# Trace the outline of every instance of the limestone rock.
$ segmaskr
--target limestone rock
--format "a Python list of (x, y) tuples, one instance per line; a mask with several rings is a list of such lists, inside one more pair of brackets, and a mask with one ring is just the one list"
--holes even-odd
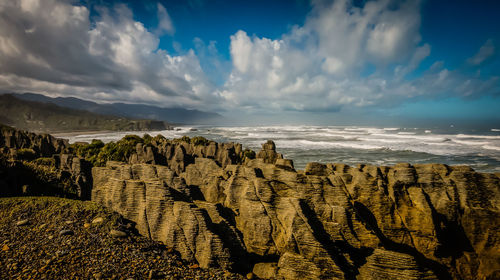
[(69, 235), (73, 235), (74, 233), (72, 230), (64, 229), (60, 231), (59, 234), (61, 236)]
[(93, 224), (99, 224), (104, 222), (104, 219), (101, 217), (97, 217), (95, 218), (90, 222)]
[(112, 229), (110, 232), (110, 236), (112, 237), (119, 238), (123, 238), (128, 236), (128, 234), (127, 233), (120, 230), (118, 230)]
[(389, 280), (408, 279), (440, 279), (433, 272), (428, 269), (422, 270), (415, 257), (406, 254), (380, 249), (375, 249), (373, 253), (366, 259), (366, 263), (359, 269), (360, 273), (358, 278), (363, 279), (385, 279)]
[(277, 263), (256, 263), (254, 266), (253, 270), (253, 274), (262, 279), (275, 279), (277, 275), (278, 267), (277, 268)]
[(282, 159), (283, 157), (282, 155), (276, 152), (276, 148), (275, 144), (272, 140), (268, 140), (266, 143), (262, 144), (262, 150), (257, 154), (257, 158), (263, 158), (265, 163), (275, 163), (277, 159)]
[(24, 220), (20, 220), (17, 222), (16, 223), (17, 226), (22, 226), (27, 225), (29, 224), (29, 220), (27, 219), (22, 219)]
[(252, 271), (255, 276), (263, 278), (300, 279), (493, 279), (500, 273), (500, 243), (498, 237), (500, 230), (500, 178), (494, 174), (477, 173), (470, 168), (437, 164), (399, 164), (392, 167), (310, 163), (304, 171), (295, 171), (293, 162), (281, 158), (272, 142), (267, 142), (255, 160), (240, 161), (241, 146), (208, 143), (205, 147), (179, 143), (164, 150), (168, 166), (110, 162), (104, 167), (93, 167), (92, 200), (110, 207), (136, 222), (140, 232), (177, 250), (184, 259), (198, 262), (201, 267), (217, 266), (247, 272)]

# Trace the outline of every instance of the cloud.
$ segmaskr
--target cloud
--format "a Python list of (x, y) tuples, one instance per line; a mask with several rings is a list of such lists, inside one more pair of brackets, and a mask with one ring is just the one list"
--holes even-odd
[(495, 51), (495, 47), (492, 40), (488, 39), (485, 43), (485, 44), (481, 46), (478, 52), (473, 56), (467, 60), (468, 63), (474, 65), (479, 65), (494, 55)]
[(167, 34), (172, 35), (175, 33), (175, 29), (171, 19), (166, 9), (162, 4), (158, 3), (157, 4), (157, 10), (158, 10), (157, 14), (159, 22), (158, 25), (157, 30), (157, 34), (162, 35), (166, 33)]
[(226, 81), (230, 71), (231, 71), (232, 65), (231, 61), (224, 57), (219, 51), (217, 47), (217, 42), (213, 40), (208, 42), (208, 45), (201, 39), (196, 36), (193, 40), (195, 47), (196, 54), (200, 62), (201, 67), (206, 75), (214, 84), (221, 85)]
[[(231, 37), (230, 50), (234, 68), (224, 86), (218, 94), (233, 106), (258, 111), (263, 109), (270, 111), (292, 110), (301, 111), (336, 111), (346, 107), (395, 106), (411, 98), (437, 98), (450, 95), (459, 96), (476, 96), (498, 92), (498, 78), (485, 79), (464, 77), (459, 72), (446, 69), (430, 69), (417, 78), (410, 79), (408, 75), (418, 68), (421, 62), (430, 55), (431, 46), (421, 42), (420, 27), (420, 1), (383, 1), (370, 1), (361, 7), (353, 5), (351, 1), (317, 1), (303, 26), (296, 26), (288, 33), (277, 39), (262, 38), (251, 36), (241, 30)], [(367, 75), (363, 72), (370, 67), (374, 68), (373, 73)]]
[[(410, 99), (436, 99), (449, 96), (472, 98), (483, 95), (496, 95), (500, 93), (499, 79), (467, 76), (456, 70), (446, 69), (443, 62), (436, 62), (427, 70), (420, 69), (418, 75), (412, 75), (430, 55), (432, 47), (421, 40), (420, 29), (420, 1), (367, 1), (363, 6), (355, 6), (352, 1), (313, 1), (313, 7), (304, 24), (293, 28), (278, 38), (271, 39), (250, 35), (242, 29), (230, 37), (230, 62), (219, 53), (215, 41), (206, 42), (194, 37), (195, 50), (181, 51), (182, 55), (173, 55), (159, 48), (159, 35), (175, 33), (174, 25), (165, 7), (157, 2), (158, 28), (150, 31), (142, 23), (135, 20), (131, 11), (126, 5), (117, 5), (110, 8), (101, 7), (97, 9), (97, 17), (89, 19), (89, 10), (85, 7), (61, 0), (22, 0), (2, 2), (0, 6), (0, 92), (38, 92), (56, 96), (73, 96), (98, 101), (139, 102), (167, 106), (179, 106), (209, 110), (227, 110), (255, 112), (312, 111), (330, 112), (355, 108), (396, 106)], [(494, 53), (493, 43), (489, 39), (469, 62), (478, 66)]]
[[(95, 22), (89, 22), (89, 10), (85, 7), (71, 4), (65, 1), (49, 0), (24, 0), (20, 1), (8, 1), (0, 5), (0, 87), (1, 91), (29, 91), (46, 93), (54, 95), (66, 95), (79, 96), (87, 99), (155, 103), (193, 107), (198, 107), (214, 100), (210, 95), (213, 90), (205, 76), (193, 51), (189, 51), (183, 56), (173, 56), (158, 48), (159, 40), (157, 36), (146, 29), (143, 24), (134, 20), (131, 10), (126, 5), (118, 5), (110, 9), (102, 7), (98, 9), (99, 17)], [(160, 28), (169, 29), (167, 25), (160, 20)], [(159, 14), (169, 15), (159, 6)]]

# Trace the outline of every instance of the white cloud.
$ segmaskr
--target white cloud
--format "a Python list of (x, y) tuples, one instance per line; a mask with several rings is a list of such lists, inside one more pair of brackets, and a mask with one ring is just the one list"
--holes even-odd
[(250, 39), (245, 32), (240, 30), (235, 35), (231, 36), (231, 40), (230, 51), (233, 58), (233, 63), (237, 70), (243, 73), (247, 71), (250, 62), (249, 59), (252, 54), (252, 48), (253, 44), (251, 43)]
[[(431, 46), (420, 41), (420, 1), (393, 1), (389, 0), (369, 1), (361, 7), (354, 6), (351, 1), (315, 1), (313, 9), (302, 26), (295, 26), (287, 33), (276, 39), (250, 36), (242, 29), (230, 37), (231, 62), (226, 61), (217, 51), (216, 42), (211, 41), (206, 44), (200, 39), (194, 38), (196, 53), (192, 50), (185, 51), (183, 55), (174, 56), (159, 48), (159, 35), (175, 33), (174, 25), (165, 7), (157, 3), (158, 29), (150, 31), (140, 22), (134, 21), (132, 12), (126, 5), (119, 5), (111, 9), (99, 8), (96, 22), (90, 22), (88, 8), (61, 0), (28, 0), (16, 1), (3, 1), (0, 5), (0, 90), (20, 92), (30, 91), (56, 95), (76, 96), (92, 100), (138, 102), (167, 106), (180, 106), (209, 110), (232, 108), (236, 111), (265, 111), (280, 112), (284, 110), (311, 111), (336, 111), (345, 107), (394, 106), (410, 98), (436, 98), (449, 95), (468, 97), (484, 94), (499, 94), (498, 78), (469, 77), (443, 67), (443, 62), (436, 62), (426, 71), (411, 79), (411, 75), (430, 54)], [(490, 39), (469, 62), (478, 66), (495, 52)], [(205, 73), (202, 66), (217, 71), (223, 74)], [(212, 81), (224, 84), (216, 87)]]
[[(353, 5), (350, 1), (316, 2), (311, 13), (303, 26), (297, 26), (277, 40), (249, 36), (241, 30), (231, 37), (231, 52), (234, 68), (224, 87), (218, 93), (235, 107), (243, 107), (249, 110), (335, 111), (344, 107), (393, 106), (409, 98), (420, 97), (434, 98), (445, 95), (468, 96), (494, 92), (499, 89), (495, 77), (485, 81), (478, 78), (466, 79), (457, 72), (444, 69), (437, 71), (433, 68), (418, 78), (412, 80), (406, 77), (419, 67), (420, 63), (430, 55), (431, 49), (430, 45), (421, 43), (419, 1), (399, 1), (368, 1), (362, 8)], [(369, 75), (363, 74), (364, 70), (371, 66), (376, 70)]]
[(485, 44), (481, 46), (478, 52), (472, 57), (468, 59), (468, 62), (473, 65), (479, 65), (485, 61), (489, 58), (494, 55), (495, 51), (495, 47), (492, 40), (488, 39), (485, 43)]
[[(5, 91), (29, 91), (60, 95), (69, 95), (92, 99), (154, 103), (169, 106), (175, 105), (193, 107), (199, 107), (207, 103), (216, 102), (211, 94), (214, 90), (206, 78), (193, 51), (181, 56), (173, 56), (158, 48), (159, 40), (157, 36), (146, 29), (142, 23), (133, 20), (132, 12), (124, 5), (119, 5), (111, 10), (99, 8), (99, 19), (94, 23), (89, 22), (89, 12), (86, 7), (72, 5), (66, 1), (44, 0), (42, 5), (38, 5), (36, 0), (24, 0), (20, 2), (9, 1), (0, 5), (0, 90)], [(173, 30), (173, 26), (166, 23), (167, 11), (158, 5), (159, 14), (161, 14), (160, 27), (166, 31)]]

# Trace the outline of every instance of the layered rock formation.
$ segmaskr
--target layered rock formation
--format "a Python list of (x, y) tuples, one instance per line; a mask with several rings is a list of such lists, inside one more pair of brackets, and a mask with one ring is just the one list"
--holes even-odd
[(413, 165), (401, 164), (391, 167), (382, 167), (363, 165), (352, 167), (341, 164), (329, 164), (309, 163), (304, 171), (296, 171), (291, 160), (285, 159), (275, 151), (274, 143), (267, 142), (254, 160), (246, 156), (240, 145), (211, 143), (198, 144), (165, 140), (150, 146), (137, 145), (135, 154), (130, 157), (127, 163), (108, 161), (105, 167), (94, 167), (92, 171), (93, 184), (92, 199), (112, 208), (137, 223), (140, 232), (179, 251), (183, 258), (198, 261), (201, 267), (216, 266), (241, 271), (251, 271), (261, 278), (304, 279), (498, 279), (500, 275), (500, 203), (500, 180), (498, 175), (478, 173), (467, 167), (432, 164)]
[(67, 152), (69, 145), (67, 140), (59, 139), (47, 134), (37, 134), (14, 129), (10, 127), (0, 125), (0, 196), (36, 195), (55, 195), (75, 198), (90, 199), (90, 191), (92, 187), (91, 164), (85, 160)]
[[(340, 164), (309, 163), (305, 170), (295, 170), (292, 161), (277, 153), (273, 141), (266, 142), (257, 154), (232, 143), (218, 143), (201, 138), (169, 140), (159, 137), (138, 139), (131, 137), (114, 146), (87, 146), (85, 157), (107, 160), (118, 155), (123, 162), (107, 161), (104, 167), (92, 167), (91, 162), (79, 157), (64, 140), (1, 127), (0, 140), (0, 195), (61, 195), (88, 199), (92, 185), (92, 199), (117, 211), (135, 222), (141, 233), (174, 248), (185, 259), (198, 262), (201, 267), (219, 266), (225, 269), (241, 272), (251, 272), (262, 278), (296, 279), (500, 279), (500, 174), (476, 173), (470, 167), (435, 164), (399, 164), (391, 167), (363, 165), (353, 167)], [(114, 153), (95, 154), (107, 149)]]
[[(153, 139), (147, 146), (140, 143), (135, 147), (135, 153), (131, 154), (127, 161), (131, 164), (139, 163), (143, 163), (163, 165), (167, 166), (178, 175), (185, 171), (186, 167), (194, 162), (195, 158), (207, 158), (212, 160), (219, 165), (224, 167), (228, 165), (242, 163), (245, 158), (241, 144), (229, 143), (218, 143), (213, 141), (209, 141), (203, 138), (192, 138), (194, 139), (185, 138), (183, 141), (179, 140), (168, 140), (163, 137), (158, 139)], [(203, 139), (202, 143), (195, 142), (198, 139)]]
[(67, 140), (56, 138), (48, 134), (37, 134), (19, 130), (0, 124), (0, 149), (2, 149), (2, 154), (11, 156), (15, 158), (17, 156), (17, 152), (22, 149), (32, 149), (34, 157), (49, 157), (55, 154), (62, 153), (69, 145)]

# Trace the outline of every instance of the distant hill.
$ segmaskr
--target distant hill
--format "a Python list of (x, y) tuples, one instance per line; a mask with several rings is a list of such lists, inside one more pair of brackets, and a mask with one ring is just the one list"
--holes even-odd
[(58, 106), (52, 103), (25, 100), (18, 98), (18, 95), (4, 94), (0, 94), (0, 122), (15, 127), (15, 128), (39, 132), (89, 131), (94, 130), (130, 131), (134, 130), (162, 130), (172, 128), (169, 124), (163, 121), (140, 119), (134, 119), (117, 116), (98, 114), (83, 110)]
[(15, 96), (25, 100), (52, 103), (59, 106), (89, 111), (94, 113), (119, 116), (130, 118), (148, 119), (164, 121), (181, 124), (213, 124), (223, 119), (221, 115), (216, 113), (180, 108), (165, 108), (148, 105), (119, 103), (101, 104), (72, 97), (62, 97), (52, 98), (39, 94), (27, 93), (15, 94)]

